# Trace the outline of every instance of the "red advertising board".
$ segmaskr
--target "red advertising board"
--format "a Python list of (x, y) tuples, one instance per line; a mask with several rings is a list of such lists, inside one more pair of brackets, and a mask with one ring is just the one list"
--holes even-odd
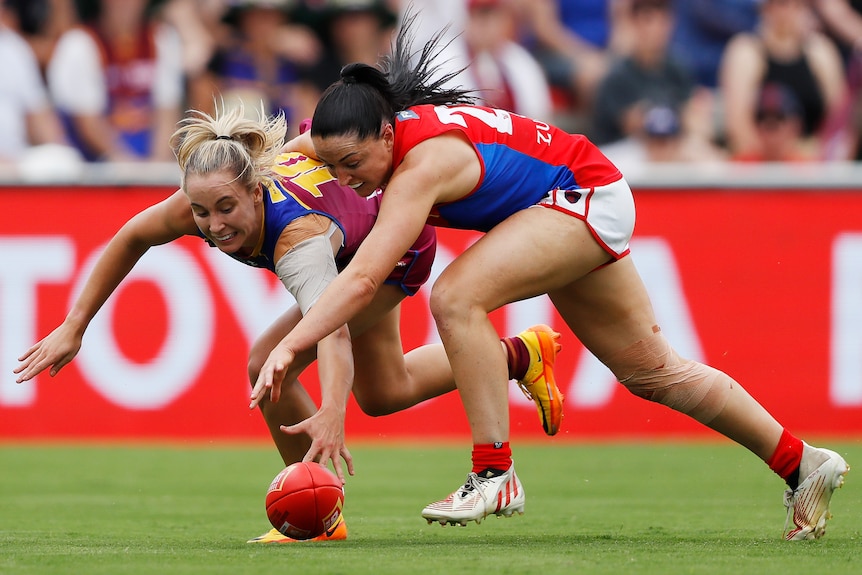
[[(253, 339), (291, 300), (269, 273), (240, 265), (193, 237), (151, 250), (92, 324), (77, 358), (52, 379), (46, 373), (20, 386), (12, 373), (19, 355), (61, 321), (101, 247), (130, 216), (174, 191), (164, 187), (0, 188), (0, 434), (0, 439), (266, 439), (267, 433), (259, 413), (247, 409), (246, 353)], [(662, 328), (682, 355), (698, 358), (731, 374), (796, 434), (862, 436), (862, 193), (841, 190), (637, 189), (638, 222), (631, 253), (650, 291)], [(665, 408), (634, 398), (585, 352), (543, 296), (501, 309), (492, 316), (501, 334), (514, 333), (536, 322), (547, 322), (563, 332), (563, 349), (556, 368), (558, 382), (567, 397), (561, 439), (708, 436), (713, 433)], [(450, 394), (394, 415), (371, 419), (352, 402), (346, 419), (350, 438), (467, 438), (469, 430), (456, 394)], [(438, 340), (427, 307), (428, 287), (404, 304), (403, 335), (406, 349)], [(513, 386), (511, 394), (513, 437), (543, 437), (534, 408)], [(435, 274), (478, 235), (442, 229)], [(310, 368), (302, 381), (317, 398), (316, 374)]]

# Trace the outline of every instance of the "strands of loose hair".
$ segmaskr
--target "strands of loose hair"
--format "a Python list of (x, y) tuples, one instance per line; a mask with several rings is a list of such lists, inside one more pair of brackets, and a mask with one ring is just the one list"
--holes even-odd
[(247, 119), (242, 104), (226, 109), (223, 100), (220, 107), (216, 102), (214, 115), (196, 110), (190, 110), (187, 117), (180, 121), (178, 128), (171, 137), (171, 144), (184, 178), (191, 173), (201, 174), (217, 171), (231, 171), (246, 187), (251, 188), (271, 173), (271, 168), (283, 144), (286, 131), (286, 121), (282, 113), (268, 118), (262, 107), (259, 111), (259, 120)]
[(459, 104), (472, 104), (476, 100), (469, 95), (474, 91), (459, 87), (449, 88), (444, 87), (460, 74), (464, 68), (444, 73), (440, 72), (444, 62), (437, 61), (444, 50), (451, 44), (452, 40), (443, 43), (443, 39), (449, 28), (448, 26), (435, 33), (429, 41), (418, 51), (414, 51), (412, 31), (418, 15), (409, 9), (397, 34), (392, 53), (382, 58), (381, 67), (389, 82), (390, 102), (396, 112), (415, 105), (426, 104), (442, 105)]
[(393, 121), (395, 114), (412, 106), (424, 104), (445, 105), (474, 103), (474, 98), (468, 95), (473, 91), (459, 87), (445, 88), (446, 84), (452, 81), (462, 70), (441, 72), (441, 63), (435, 61), (448, 44), (443, 42), (445, 28), (436, 34), (417, 53), (412, 50), (412, 31), (417, 15), (408, 10), (397, 35), (391, 54), (382, 58), (377, 67), (362, 63), (351, 63), (342, 68), (340, 80), (332, 84), (321, 96), (314, 113), (311, 132), (312, 136), (327, 137), (335, 135), (352, 134), (360, 138), (377, 137), (382, 126)]

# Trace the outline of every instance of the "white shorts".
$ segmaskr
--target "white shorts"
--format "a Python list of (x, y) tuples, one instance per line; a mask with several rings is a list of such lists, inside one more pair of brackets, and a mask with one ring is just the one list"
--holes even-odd
[(621, 179), (608, 185), (585, 189), (556, 189), (549, 192), (537, 205), (554, 209), (572, 215), (585, 222), (595, 238), (609, 254), (616, 259), (620, 259), (629, 253), (629, 243), (634, 229), (635, 217), (635, 207), (632, 192), (625, 179)]

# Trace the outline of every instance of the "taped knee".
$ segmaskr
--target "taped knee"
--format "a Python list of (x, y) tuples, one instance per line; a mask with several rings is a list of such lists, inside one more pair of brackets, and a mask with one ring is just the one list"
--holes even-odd
[(687, 415), (704, 424), (710, 423), (724, 408), (735, 381), (722, 372), (698, 362), (680, 358), (657, 328), (653, 335), (632, 345), (609, 359), (606, 363), (618, 379), (630, 392), (639, 397), (662, 404)]

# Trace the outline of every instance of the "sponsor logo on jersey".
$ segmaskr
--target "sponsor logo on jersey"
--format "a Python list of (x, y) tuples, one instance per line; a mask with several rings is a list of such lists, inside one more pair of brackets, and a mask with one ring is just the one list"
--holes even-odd
[(411, 110), (405, 110), (397, 113), (396, 118), (399, 121), (418, 119), (419, 117), (417, 113)]

